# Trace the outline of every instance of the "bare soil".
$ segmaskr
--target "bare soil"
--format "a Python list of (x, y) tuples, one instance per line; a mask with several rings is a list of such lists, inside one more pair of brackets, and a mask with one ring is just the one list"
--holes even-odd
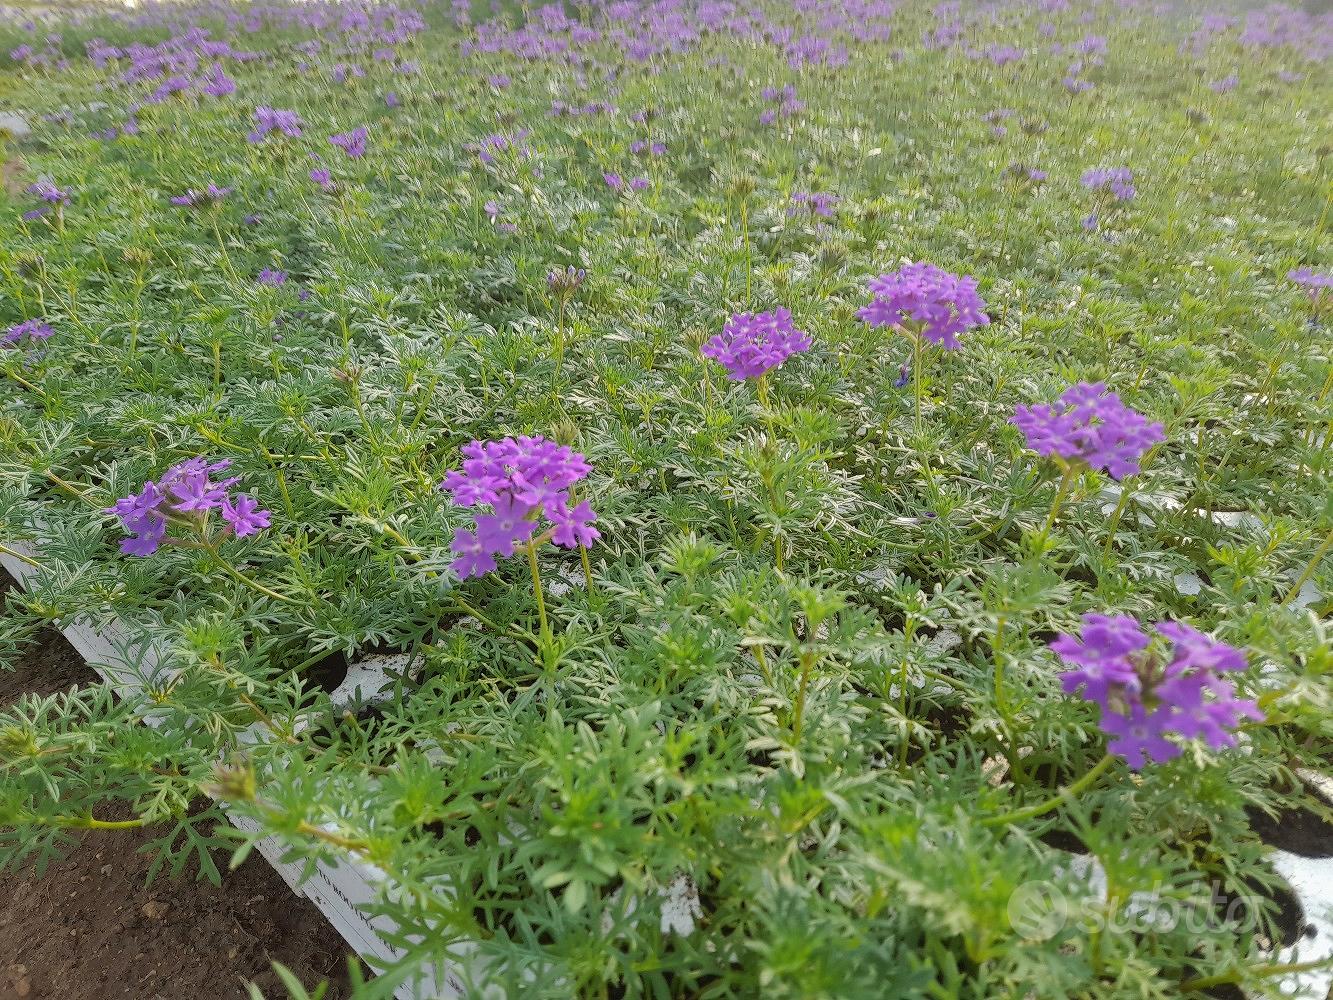
[[(88, 831), (66, 857), (53, 863), (40, 878), (26, 870), (0, 872), (0, 1000), (111, 1000), (182, 1000), (244, 998), (252, 980), (270, 1000), (288, 996), (271, 971), (271, 961), (281, 961), (310, 989), (329, 979), (328, 1000), (347, 998), (346, 944), (308, 900), (298, 898), (256, 852), (233, 872), (222, 854), (214, 858), (224, 880), (217, 888), (188, 872), (179, 881), (160, 876), (150, 884), (145, 881), (151, 859), (139, 851), (154, 835), (146, 830)], [(75, 650), (56, 632), (44, 633), (15, 672), (0, 671), (0, 708), (28, 694), (46, 695), (98, 680)], [(0, 595), (12, 585), (0, 570)]]

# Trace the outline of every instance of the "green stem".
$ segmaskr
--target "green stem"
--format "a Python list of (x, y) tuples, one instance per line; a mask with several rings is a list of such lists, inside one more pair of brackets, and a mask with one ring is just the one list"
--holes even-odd
[(581, 543), (579, 545), (580, 558), (586, 584), (587, 590), (590, 595), (595, 592), (595, 585), (592, 574), (590, 564), (588, 553), (586, 546)]
[(913, 349), (912, 371), (914, 391), (915, 425), (916, 434), (920, 436), (922, 429), (922, 418), (921, 401), (922, 397), (921, 382), (921, 335), (918, 333), (912, 337)]
[(13, 371), (5, 370), (5, 374), (21, 386), (46, 400), (47, 396), (41, 389), (20, 375)]
[(1322, 560), (1333, 546), (1333, 529), (1331, 529), (1304, 570), (1286, 594), (1281, 603), (1285, 605), (1293, 601), (1299, 593), (1304, 584), (1312, 577)]
[(148, 820), (142, 817), (119, 821), (108, 821), (98, 820), (90, 815), (83, 816), (57, 817), (48, 821), (50, 825), (66, 828), (111, 830), (139, 828), (147, 825)]
[(527, 547), (528, 562), (533, 582), (533, 590), (538, 612), (540, 634), (544, 642), (550, 639), (551, 635), (544, 602), (544, 596), (537, 559), (536, 547), (530, 540)]
[(984, 821), (984, 826), (997, 826), (1006, 825), (1037, 817), (1049, 812), (1095, 783), (1117, 759), (1116, 755), (1108, 753), (1091, 769), (1079, 779), (1062, 789), (1055, 795), (1039, 804), (993, 817)]
[(216, 563), (232, 578), (255, 591), (283, 603), (292, 604), (300, 603), (297, 600), (272, 590), (236, 569), (220, 554), (215, 546), (204, 546), (204, 549), (212, 555)]
[(797, 694), (794, 706), (793, 731), (793, 745), (799, 744), (803, 728), (803, 717), (809, 680), (814, 666), (814, 654), (812, 650), (807, 650), (802, 653), (801, 660), (801, 670)]
[(1041, 530), (1036, 548), (1039, 552), (1043, 548), (1055, 523), (1060, 510), (1071, 489), (1078, 472), (1077, 465), (1065, 465), (1061, 479), (1048, 516)]
[(33, 568), (40, 568), (41, 563), (32, 557), (17, 551), (3, 544), (0, 544), (0, 554), (8, 555), (16, 559)]
[(741, 218), (741, 225), (744, 245), (746, 264), (746, 303), (748, 307), (751, 303), (752, 273), (752, 256), (748, 220), (748, 198), (742, 198), (740, 210)]
[(1120, 497), (1108, 523), (1107, 534), (1103, 550), (1106, 555), (1110, 554), (1118, 527), (1131, 492), (1128, 483), (1122, 481), (1120, 489)]
[(222, 258), (224, 268), (233, 281), (240, 282), (233, 267), (218, 225), (216, 210), (211, 213), (211, 223)]
[(1333, 956), (1301, 963), (1285, 964), (1271, 963), (1254, 966), (1248, 969), (1187, 980), (1181, 983), (1178, 989), (1182, 992), (1196, 992), (1219, 986), (1238, 984), (1250, 978), (1267, 978), (1320, 970), (1333, 965)]

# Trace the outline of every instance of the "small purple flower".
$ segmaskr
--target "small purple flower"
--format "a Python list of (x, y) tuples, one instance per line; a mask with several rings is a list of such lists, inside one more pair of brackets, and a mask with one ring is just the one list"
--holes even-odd
[(352, 159), (359, 159), (365, 154), (368, 136), (368, 130), (366, 126), (360, 126), (350, 132), (333, 135), (329, 137), (330, 143), (342, 149), (347, 156)]
[(1139, 461), (1148, 450), (1164, 439), (1163, 424), (1149, 422), (1144, 416), (1124, 405), (1116, 394), (1108, 391), (1104, 383), (1079, 383), (1065, 391), (1056, 403), (1017, 407), (1011, 422), (1024, 433), (1028, 447), (1039, 454), (1106, 472), (1117, 480), (1140, 471)]
[(334, 189), (335, 185), (332, 179), (331, 172), (328, 168), (312, 168), (309, 173), (310, 179), (325, 191), (330, 191)]
[(147, 556), (155, 553), (165, 538), (169, 524), (174, 521), (204, 532), (209, 512), (218, 510), (231, 531), (238, 537), (254, 534), (270, 525), (270, 512), (259, 509), (254, 500), (242, 493), (232, 500), (230, 491), (240, 477), (229, 477), (215, 482), (211, 476), (230, 467), (228, 459), (210, 464), (202, 457), (194, 457), (172, 467), (159, 480), (147, 482), (140, 492), (120, 499), (105, 512), (116, 516), (130, 536), (121, 542), (121, 551), (128, 555)]
[(53, 335), (54, 329), (45, 320), (34, 318), (10, 326), (5, 333), (0, 334), (0, 346), (7, 347), (15, 345), (24, 340), (30, 343), (47, 339)]
[(533, 155), (531, 150), (524, 141), (532, 132), (528, 129), (522, 129), (513, 135), (495, 134), (484, 137), (479, 143), (471, 144), (467, 147), (477, 153), (478, 158), (485, 166), (492, 166), (503, 156), (518, 159), (529, 159)]
[(1325, 310), (1333, 306), (1333, 272), (1327, 271), (1320, 272), (1308, 267), (1289, 270), (1286, 276), (1289, 280), (1306, 290), (1310, 299), (1312, 312), (1317, 320)]
[(624, 189), (625, 183), (619, 174), (613, 173), (603, 173), (603, 179), (607, 186), (616, 191), (620, 191)]
[(588, 272), (583, 268), (577, 268), (569, 264), (564, 270), (554, 269), (548, 272), (547, 279), (548, 289), (558, 297), (567, 299), (580, 287), (586, 278)]
[(1333, 288), (1333, 271), (1320, 272), (1308, 267), (1289, 270), (1286, 277), (1294, 283), (1306, 289), (1314, 296)]
[(187, 190), (183, 195), (174, 196), (170, 198), (171, 204), (184, 207), (195, 208), (220, 203), (234, 190), (230, 187), (222, 188), (210, 182), (204, 191)]
[(278, 287), (283, 285), (286, 281), (288, 276), (287, 273), (281, 270), (264, 267), (259, 273), (256, 280), (258, 284), (271, 287)]
[(235, 81), (226, 75), (220, 64), (214, 63), (205, 78), (205, 82), (202, 89), (204, 93), (214, 97), (222, 97), (233, 93), (236, 89)]
[(386, 93), (384, 97), (385, 105), (389, 108), (396, 108), (400, 106), (401, 102), (396, 92), (391, 91)]
[(49, 205), (61, 206), (69, 204), (71, 199), (68, 194), (49, 181), (42, 180), (29, 185), (27, 191)]
[(569, 487), (586, 477), (591, 468), (582, 455), (541, 437), (520, 437), (491, 442), (474, 441), (463, 448), (462, 472), (450, 471), (439, 488), (452, 494), (455, 505), (469, 507), (488, 505), (492, 512), (475, 515), (473, 529), (457, 529), (450, 547), (456, 558), (451, 566), (461, 579), (481, 575), (496, 569), (496, 557), (510, 558), (518, 545), (530, 542), (538, 527), (538, 518), (544, 514), (551, 523), (550, 540), (565, 548), (591, 545), (600, 535), (592, 525), (597, 516), (585, 500), (570, 509)]
[(807, 333), (795, 328), (789, 310), (781, 308), (770, 312), (736, 314), (725, 323), (722, 332), (713, 336), (701, 347), (701, 354), (722, 364), (731, 380), (738, 381), (761, 376), (785, 362), (790, 356), (810, 350), (812, 342)]
[(269, 511), (260, 509), (256, 501), (244, 494), (238, 494), (234, 502), (228, 497), (223, 497), (220, 509), (222, 518), (229, 524), (235, 536), (239, 538), (254, 534), (270, 526), (271, 515)]
[(300, 137), (302, 133), (302, 122), (295, 111), (274, 109), (267, 106), (258, 106), (255, 111), (256, 129), (246, 137), (251, 144), (257, 144), (263, 141), (271, 131), (277, 130), (290, 137)]
[(857, 313), (870, 326), (893, 326), (902, 327), (950, 350), (960, 347), (956, 335), (990, 322), (973, 277), (956, 275), (925, 262), (906, 264), (897, 271), (881, 275), (868, 284), (873, 300)]
[(629, 189), (633, 191), (640, 191), (648, 188), (651, 183), (649, 178), (645, 176), (633, 177), (629, 182)]
[(1265, 717), (1253, 700), (1237, 698), (1233, 684), (1220, 675), (1245, 669), (1245, 653), (1181, 623), (1166, 621), (1155, 626), (1158, 637), (1170, 646), (1170, 660), (1133, 617), (1084, 614), (1081, 636), (1062, 635), (1050, 644), (1053, 651), (1074, 668), (1060, 675), (1065, 692), (1077, 693), (1100, 706), (1104, 733), (1111, 737), (1107, 750), (1122, 756), (1136, 771), (1150, 762), (1164, 762), (1180, 755), (1181, 747), (1167, 737), (1202, 740), (1214, 751), (1235, 745), (1234, 731), (1245, 717), (1259, 722)]
[(1216, 93), (1221, 94), (1229, 93), (1237, 87), (1239, 83), (1239, 75), (1233, 72), (1226, 77), (1212, 82), (1208, 84), (1209, 88)]
[(1136, 194), (1136, 189), (1133, 183), (1132, 171), (1126, 167), (1112, 167), (1110, 168), (1095, 168), (1087, 170), (1081, 177), (1081, 183), (1084, 187), (1094, 191), (1108, 191), (1116, 201), (1132, 200)]
[(832, 218), (835, 214), (835, 208), (841, 199), (836, 195), (824, 192), (793, 192), (790, 197), (790, 202), (787, 212), (787, 217), (794, 217), (804, 209), (814, 215), (826, 218)]

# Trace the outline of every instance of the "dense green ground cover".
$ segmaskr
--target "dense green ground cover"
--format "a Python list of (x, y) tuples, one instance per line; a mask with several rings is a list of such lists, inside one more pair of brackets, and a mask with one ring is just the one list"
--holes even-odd
[[(109, 800), (127, 798), (190, 865), (214, 813), (187, 818), (184, 805), (208, 786), (312, 858), (356, 849), (402, 887), (382, 909), (424, 938), (403, 969), (479, 941), (463, 977), (552, 996), (1170, 997), (1219, 981), (1266, 989), (1274, 908), (1154, 930), (1112, 918), (1141, 890), (1212, 914), (1214, 890), (1264, 895), (1276, 885), (1252, 812), (1310, 800), (1294, 769), (1330, 767), (1328, 610), (1333, 561), (1313, 562), (1332, 527), (1330, 321), (1289, 270), (1330, 267), (1330, 21), (1275, 14), (1271, 42), (1130, 6), (1015, 4), (959, 11), (905, 5), (769, 4), (756, 11), (625, 7), (622, 41), (593, 8), (576, 12), (598, 37), (541, 14), (513, 37), (456, 24), (453, 10), (368, 8), (370, 30), (341, 8), (200, 5), (28, 28), (11, 17), (0, 57), (0, 96), (33, 130), (0, 146), (0, 330), (36, 318), (54, 331), (0, 351), (0, 541), (45, 535), (32, 589), (12, 596), (0, 643), (11, 654), (43, 623), (116, 616), (152, 636), (174, 672), (150, 685), (156, 729), (97, 690), (18, 707), (0, 718), (0, 816), (7, 859), (44, 858)], [(1185, 621), (1247, 653), (1235, 685), (1264, 710), (1231, 750), (1191, 743), (1177, 759), (1133, 771), (1106, 752), (1097, 704), (1063, 692), (1050, 640), (1088, 612)], [(544, 622), (525, 557), (463, 582), (450, 571), (450, 539), (473, 518), (437, 488), (467, 442), (538, 433), (582, 452), (594, 468), (576, 494), (596, 508), (601, 539), (585, 550), (538, 549)], [(1104, 382), (1165, 430), (1123, 496), (1095, 471), (1078, 478), (1050, 521), (1059, 472), (1008, 423), (1016, 406), (1049, 401), (1076, 382)], [(196, 454), (226, 460), (272, 518), (255, 536), (123, 556), (123, 530), (103, 509)], [(858, 320), (868, 279), (913, 260), (976, 277), (991, 318), (948, 353), (928, 344), (914, 370), (908, 338)], [(699, 349), (733, 313), (787, 307), (814, 345), (757, 383), (731, 381)], [(413, 668), (386, 705), (342, 714), (330, 709), (317, 662), (387, 649), (410, 651)], [(1009, 921), (1016, 888), (1050, 882), (1091, 917), (1036, 936)], [(297, 112), (303, 134), (247, 142), (258, 105)], [(1129, 167), (1137, 194), (1112, 204), (1079, 179), (1097, 167)], [(783, 30), (847, 47), (847, 58), (789, 59)], [(1070, 847), (1091, 852), (1108, 874), (1105, 894), (1070, 869)], [(349, 158), (327, 138), (365, 125), (366, 154)], [(212, 183), (233, 191), (194, 209), (169, 200)], [(200, 89), (215, 60), (236, 89), (216, 97)], [(675, 926), (661, 914), (671, 894), (698, 897)], [(575, 58), (512, 52), (568, 38)], [(43, 180), (69, 197), (34, 220)], [(174, 73), (189, 86), (133, 110)], [(272, 740), (243, 748), (237, 735), (258, 722)], [(121, 56), (86, 58), (93, 37), (122, 48)], [(566, 295), (547, 274), (585, 268)], [(792, 195), (832, 194), (825, 216)], [(882, 25), (888, 40), (855, 40), (852, 29)], [(200, 25), (231, 52), (201, 49)]]

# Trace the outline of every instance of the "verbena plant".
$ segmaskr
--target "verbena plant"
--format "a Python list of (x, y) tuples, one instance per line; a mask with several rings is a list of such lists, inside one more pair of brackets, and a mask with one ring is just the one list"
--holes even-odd
[[(529, 996), (1172, 997), (1240, 986), (1259, 996), (1291, 971), (1275, 955), (1282, 887), (1251, 824), (1297, 805), (1329, 817), (1300, 774), (1330, 766), (1330, 307), (1329, 19), (1286, 10), (1190, 19), (1132, 4), (575, 4), (523, 12), (266, 2), (6, 17), (0, 263), (0, 543), (36, 571), (9, 599), (0, 649), (16, 662), (40, 626), (121, 622), (149, 686), (120, 700), (101, 685), (13, 705), (0, 718), (0, 859), (44, 865), (82, 828), (153, 825), (158, 868), (218, 878), (210, 849), (277, 834), (300, 861), (364, 859), (390, 878), (378, 904), (406, 957), (359, 992), (381, 995), (421, 965), (448, 959), (468, 984)], [(387, 650), (410, 654), (387, 699), (334, 708), (337, 665)], [(201, 791), (258, 823), (254, 836), (219, 826)], [(1194, 918), (1145, 924), (1141, 893)]]

